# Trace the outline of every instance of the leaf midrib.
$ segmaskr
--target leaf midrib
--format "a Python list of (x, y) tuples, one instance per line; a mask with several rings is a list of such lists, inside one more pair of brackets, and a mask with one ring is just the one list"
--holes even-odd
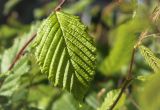
[[(65, 37), (66, 37), (63, 30), (61, 22), (59, 21), (57, 13), (55, 13), (56, 18), (58, 22), (60, 29), (61, 30), (64, 41), (64, 45), (66, 46), (66, 51), (69, 57), (69, 59), (68, 59), (71, 64), (72, 67), (74, 71), (74, 75), (78, 78), (76, 74), (77, 71), (74, 66), (73, 62), (71, 61), (73, 60), (69, 53), (69, 48), (66, 43), (67, 42)], [(84, 85), (87, 86), (88, 81), (84, 78), (81, 76), (81, 74), (77, 73), (78, 74), (79, 74), (83, 80), (83, 82), (84, 80), (86, 84)], [(84, 68), (80, 68), (83, 69), (85, 72), (86, 70)], [(89, 75), (90, 78), (90, 75), (87, 71), (87, 75)], [(88, 64), (89, 68), (90, 68), (90, 67)], [(70, 89), (72, 88), (71, 86)], [(82, 61), (83, 61), (83, 60), (82, 59)], [(73, 74), (72, 73), (72, 75), (73, 75)]]
[(66, 53), (68, 54), (69, 58), (70, 59), (68, 59), (71, 64), (73, 69), (74, 69), (74, 75), (76, 71), (73, 65), (71, 59), (72, 61), (72, 59), (68, 51), (69, 50), (67, 44), (66, 44), (66, 40), (64, 36), (65, 36), (63, 32), (63, 29), (57, 15), (57, 12), (55, 12), (55, 15), (59, 25), (61, 31), (63, 36), (64, 42), (65, 47), (66, 46)]

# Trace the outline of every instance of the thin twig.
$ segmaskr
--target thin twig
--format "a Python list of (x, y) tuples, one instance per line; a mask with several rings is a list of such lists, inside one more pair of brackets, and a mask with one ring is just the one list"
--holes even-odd
[(17, 54), (14, 60), (11, 65), (10, 65), (8, 70), (11, 70), (14, 66), (16, 63), (20, 58), (24, 52), (24, 51), (26, 48), (36, 36), (36, 33), (34, 33), (31, 37), (24, 45)]
[(133, 79), (132, 78), (132, 71), (134, 60), (134, 58), (136, 50), (137, 47), (134, 47), (132, 53), (131, 60), (129, 68), (128, 77), (127, 75), (127, 80)]
[[(11, 70), (19, 59), (22, 55), (24, 51), (26, 48), (36, 36), (36, 34), (37, 33), (33, 34), (31, 38), (30, 37), (29, 42), (28, 40), (17, 54), (12, 64), (10, 65), (8, 70)], [(60, 0), (60, 2), (55, 9), (55, 11), (59, 11), (66, 0)]]
[(62, 6), (65, 2), (67, 0), (60, 0), (60, 2), (54, 10), (56, 11), (60, 11), (60, 10)]
[(129, 96), (131, 103), (138, 109), (136, 110), (141, 110), (141, 108), (136, 102), (131, 95)]
[(102, 96), (106, 93), (106, 89), (104, 88), (103, 88), (98, 92), (96, 100), (97, 98), (98, 102)]
[(149, 38), (149, 37), (158, 38), (160, 37), (160, 33), (156, 33), (158, 34), (151, 34), (144, 36), (143, 40), (144, 39)]
[(123, 93), (128, 86), (130, 82), (131, 82), (133, 78), (132, 77), (132, 70), (134, 61), (134, 57), (136, 49), (136, 47), (134, 47), (132, 53), (131, 60), (128, 72), (128, 74), (125, 81), (124, 82), (124, 83), (118, 96), (112, 105), (109, 110), (113, 110), (116, 105), (121, 97)]
[[(118, 96), (112, 105), (109, 109), (109, 110), (113, 110), (116, 105), (121, 97), (123, 93), (128, 86), (130, 82), (131, 82), (133, 78), (132, 74), (132, 70), (134, 61), (134, 57), (136, 50), (139, 46), (139, 44), (140, 46), (142, 42), (146, 37), (148, 33), (148, 29), (146, 29), (146, 30), (142, 32), (138, 41), (134, 46), (133, 50), (132, 51), (132, 55), (131, 59), (128, 73), (125, 81), (124, 82), (124, 83)], [(160, 10), (157, 11), (156, 10), (156, 15), (155, 13), (155, 9), (152, 13), (151, 19), (153, 23), (155, 23), (159, 17), (160, 16), (159, 12), (160, 14)], [(160, 9), (160, 7), (158, 7), (159, 9)]]
[(132, 49), (132, 54), (130, 63), (128, 73), (123, 85), (119, 94), (117, 98), (112, 105), (109, 110), (113, 110), (116, 105), (121, 97), (123, 93), (128, 86), (130, 82), (131, 82), (133, 78), (132, 74), (132, 70), (133, 66), (135, 53), (137, 48), (138, 48), (142, 41), (144, 37), (144, 35), (145, 37), (148, 32), (148, 29), (147, 29), (143, 32), (142, 32), (138, 41), (134, 46), (133, 51)]
[[(12, 64), (10, 65), (8, 70), (11, 70), (19, 59), (23, 53), (26, 48), (30, 43), (36, 36), (36, 32), (35, 34), (33, 34), (31, 38), (30, 37), (29, 42), (28, 40), (25, 44), (17, 54)], [(60, 2), (55, 9), (55, 11), (59, 11), (66, 0), (60, 0)]]
[(109, 109), (109, 110), (113, 110), (116, 105), (121, 97), (123, 93), (128, 86), (131, 81), (132, 80), (125, 80), (125, 81), (122, 88), (121, 89), (121, 90), (118, 96), (112, 105)]

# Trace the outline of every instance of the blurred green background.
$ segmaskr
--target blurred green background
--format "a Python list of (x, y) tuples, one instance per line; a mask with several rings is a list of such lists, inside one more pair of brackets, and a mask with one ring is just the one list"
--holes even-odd
[[(148, 28), (150, 33), (160, 33), (160, 21), (155, 24), (151, 23), (150, 18), (151, 13), (158, 4), (158, 0), (67, 0), (63, 6), (62, 11), (79, 16), (84, 24), (88, 27), (88, 31), (95, 40), (97, 49), (97, 65), (95, 77), (90, 89), (86, 95), (83, 103), (77, 102), (72, 95), (67, 92), (51, 86), (46, 77), (40, 71), (38, 66), (35, 62), (32, 46), (29, 46), (25, 52), (24, 55), (15, 67), (14, 74), (7, 74), (6, 72), (18, 51), (30, 37), (32, 33), (36, 32), (42, 20), (48, 16), (54, 9), (58, 3), (58, 0), (0, 0), (0, 74), (1, 72), (0, 81), (0, 110), (95, 110), (99, 108), (104, 100), (104, 99), (109, 91), (120, 87), (121, 84), (125, 78), (131, 57), (131, 53), (134, 45), (139, 37), (141, 32)], [(145, 62), (139, 51), (136, 51), (135, 60), (133, 69), (134, 79), (125, 94), (128, 97), (123, 97), (119, 105), (115, 110), (160, 110), (160, 97), (159, 85), (160, 79), (157, 78), (157, 82), (153, 82), (145, 87), (144, 82), (148, 81), (151, 74), (155, 72), (151, 69)], [(146, 39), (143, 43), (154, 52), (156, 56), (160, 57), (160, 39), (155, 34), (155, 37)], [(144, 92), (144, 87), (149, 88)], [(112, 100), (112, 94), (108, 99)], [(5, 78), (3, 86), (1, 83)]]

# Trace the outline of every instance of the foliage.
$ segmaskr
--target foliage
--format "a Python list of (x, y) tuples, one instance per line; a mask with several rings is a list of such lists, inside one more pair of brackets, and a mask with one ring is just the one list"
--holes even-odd
[[(118, 96), (119, 92), (121, 91), (119, 90), (113, 90), (108, 92), (106, 97), (104, 101), (99, 109), (100, 110), (109, 110), (110, 109), (110, 105), (111, 107), (112, 105)], [(126, 96), (126, 94), (123, 94), (118, 104), (116, 105), (115, 110), (123, 109), (122, 108), (125, 102)]]
[[(0, 110), (85, 110), (110, 110), (110, 108), (115, 102), (120, 93), (121, 89), (123, 91), (122, 95), (115, 106), (113, 110), (159, 110), (160, 96), (159, 88), (160, 50), (159, 40), (160, 27), (159, 23), (160, 13), (158, 1), (144, 0), (67, 0), (61, 7), (61, 9), (54, 10), (58, 4), (58, 0), (1, 0), (0, 3)], [(22, 48), (26, 48), (20, 55), (13, 68), (9, 69), (9, 67), (13, 62), (17, 54)], [(34, 38), (35, 33), (36, 36), (31, 43), (31, 38)], [(126, 81), (128, 86), (124, 86)], [(131, 56), (133, 56), (133, 61), (131, 60)]]
[[(160, 85), (156, 84), (160, 82), (160, 73), (158, 72), (155, 74), (151, 77), (150, 77), (149, 81), (144, 83), (144, 85), (143, 92), (142, 90), (139, 94), (139, 97), (140, 101), (139, 99), (142, 109), (147, 110), (158, 110), (160, 107), (159, 102), (160, 104), (160, 99), (159, 101), (160, 96), (159, 92), (160, 92), (159, 86)], [(150, 106), (147, 106), (148, 105)]]
[(146, 47), (144, 46), (140, 46), (140, 49), (141, 53), (144, 57), (146, 61), (151, 67), (151, 69), (152, 67), (154, 71), (157, 72), (160, 70), (160, 59), (156, 57), (152, 51)]
[(21, 59), (14, 69), (12, 73), (12, 70), (11, 72), (3, 73), (8, 76), (4, 81), (2, 87), (1, 85), (0, 94), (2, 96), (10, 96), (16, 91), (20, 84), (20, 78), (29, 71), (29, 67), (27, 65), (27, 58), (26, 56), (22, 59)]
[[(37, 61), (40, 66), (42, 73), (45, 73), (50, 81), (54, 86), (57, 86), (67, 90), (73, 93), (73, 94), (77, 99), (82, 100), (93, 78), (95, 65), (95, 53), (96, 49), (94, 45), (93, 46), (93, 41), (86, 31), (86, 27), (79, 22), (79, 18), (62, 12), (56, 12), (52, 14), (42, 23), (41, 27), (38, 32), (37, 35), (35, 42), (36, 51), (35, 54)], [(79, 92), (79, 94), (76, 93)], [(76, 88), (78, 87), (79, 89)]]
[[(144, 20), (142, 23), (141, 18), (137, 18), (129, 21), (122, 25), (117, 28), (119, 29), (114, 30), (115, 35), (117, 36), (116, 40), (114, 44), (114, 46), (111, 50), (109, 54), (104, 60), (100, 66), (100, 71), (106, 75), (109, 75), (115, 73), (119, 71), (123, 68), (124, 65), (128, 64), (129, 60), (130, 62), (131, 54), (130, 54), (132, 51), (136, 40), (136, 36), (142, 31), (143, 31), (146, 26), (146, 22)], [(137, 22), (141, 22), (138, 24), (137, 26)]]

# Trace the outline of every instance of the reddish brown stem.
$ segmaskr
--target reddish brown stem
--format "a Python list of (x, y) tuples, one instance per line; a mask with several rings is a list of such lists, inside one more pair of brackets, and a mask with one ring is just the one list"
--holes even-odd
[[(30, 38), (28, 42), (26, 42), (24, 46), (22, 48), (17, 54), (12, 64), (10, 65), (8, 70), (11, 70), (19, 59), (22, 55), (24, 52), (24, 51), (26, 48), (30, 43), (36, 36), (36, 32), (35, 34), (33, 34), (31, 38)], [(60, 0), (60, 2), (56, 8), (55, 7), (55, 11), (59, 11), (66, 0)]]
[(132, 71), (134, 60), (134, 58), (136, 50), (137, 47), (134, 47), (132, 51), (132, 54), (130, 63), (128, 73), (127, 80), (133, 79), (132, 78)]
[[(132, 50), (132, 55), (130, 64), (128, 74), (125, 81), (124, 82), (124, 83), (118, 96), (111, 107), (110, 108), (109, 110), (113, 110), (117, 103), (121, 97), (123, 93), (128, 86), (129, 84), (132, 80), (133, 79), (132, 74), (132, 70), (134, 61), (134, 57), (136, 50), (138, 47), (142, 42), (142, 41), (148, 33), (148, 29), (147, 29), (143, 32), (142, 32), (139, 40), (135, 45), (133, 51)], [(152, 13), (151, 20), (154, 22), (156, 22), (156, 18), (157, 20), (160, 15), (160, 8), (158, 5), (158, 11), (155, 12), (154, 10)], [(156, 8), (157, 10), (157, 7)]]
[(60, 0), (60, 2), (55, 9), (55, 11), (59, 11), (64, 3), (65, 3), (66, 0)]
[(26, 48), (31, 42), (31, 40), (32, 42), (35, 37), (36, 37), (36, 33), (31, 36), (31, 37), (20, 50), (17, 54), (14, 60), (13, 59), (13, 63), (10, 65), (8, 70), (11, 70), (19, 59), (21, 59), (19, 58), (23, 55), (24, 51)]
[(113, 110), (116, 105), (121, 97), (123, 93), (128, 86), (129, 84), (132, 80), (132, 71), (134, 60), (135, 53), (136, 51), (136, 47), (134, 47), (132, 53), (130, 64), (127, 77), (126, 76), (126, 80), (125, 80), (120, 92), (118, 96), (112, 105), (109, 110)]

